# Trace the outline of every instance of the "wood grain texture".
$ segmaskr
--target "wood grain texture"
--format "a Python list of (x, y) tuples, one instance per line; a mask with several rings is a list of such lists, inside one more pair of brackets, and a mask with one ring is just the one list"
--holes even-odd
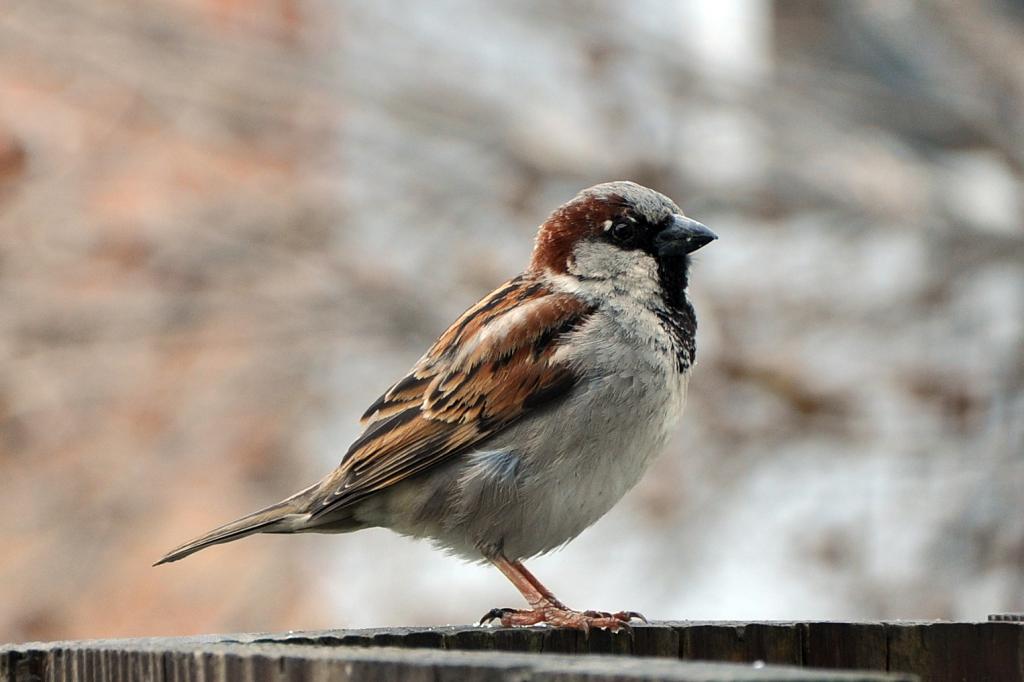
[(534, 628), (516, 630), (464, 627), (302, 633), (282, 638), (269, 635), (261, 641), (297, 641), (334, 645), (386, 642), (392, 646), (479, 650), (524, 651), (564, 654), (605, 653), (742, 663), (788, 664), (812, 668), (904, 672), (919, 675), (922, 679), (937, 682), (985, 681), (1000, 682), (1024, 682), (1024, 622), (951, 623), (947, 622), (718, 622), (678, 621), (634, 626), (631, 632), (592, 632), (589, 638), (577, 631)]
[(337, 682), (419, 680), (473, 682), (477, 680), (559, 682), (654, 680), (689, 682), (910, 682), (913, 677), (862, 672), (811, 671), (793, 667), (761, 667), (705, 662), (689, 662), (660, 658), (595, 655), (584, 656), (546, 655), (491, 651), (458, 651), (388, 647), (336, 647), (301, 644), (214, 643), (185, 640), (120, 640), (39, 645), (20, 650), (0, 649), (0, 680), (15, 682), (108, 682), (135, 680), (158, 682), (196, 682), (332, 680)]
[[(545, 628), (508, 629), (462, 626), (352, 630), (14, 645), (0, 647), (0, 682), (47, 680), (153, 680), (159, 682), (242, 679), (287, 681), (305, 679), (447, 679), (629, 680), (633, 679), (774, 680), (926, 680), (930, 682), (1024, 682), (1024, 624), (1017, 622), (950, 623), (946, 622), (784, 622), (752, 623), (679, 621), (636, 625), (631, 632), (590, 632)], [(693, 661), (728, 662), (747, 665), (707, 667)], [(815, 669), (811, 677), (796, 675), (798, 668)], [(750, 667), (756, 660), (767, 664), (761, 668)], [(863, 671), (838, 674), (836, 670)]]

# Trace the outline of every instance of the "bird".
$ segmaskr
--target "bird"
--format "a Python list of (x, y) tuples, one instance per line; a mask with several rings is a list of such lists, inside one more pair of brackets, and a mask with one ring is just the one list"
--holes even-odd
[(481, 621), (512, 627), (542, 624), (586, 630), (592, 627), (618, 630), (640, 615), (634, 612), (577, 611), (566, 606), (526, 568), (522, 561), (562, 547), (608, 512), (638, 481), (671, 436), (682, 412), (688, 380), (695, 361), (696, 314), (687, 294), (691, 254), (718, 237), (704, 225), (686, 216), (668, 196), (630, 181), (612, 181), (586, 188), (556, 210), (539, 226), (528, 268), (472, 306), (447, 329), (405, 375), (369, 406), (362, 418), (363, 429), (334, 469), (318, 482), (284, 500), (219, 527), (167, 553), (155, 565), (176, 561), (204, 548), (259, 533), (345, 533), (378, 526), (431, 542), (459, 558), (493, 564), (520, 592), (530, 608), (492, 608)]

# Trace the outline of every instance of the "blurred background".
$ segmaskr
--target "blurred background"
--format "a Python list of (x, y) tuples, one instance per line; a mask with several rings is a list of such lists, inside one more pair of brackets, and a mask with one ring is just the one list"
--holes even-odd
[(564, 550), (528, 564), (567, 603), (583, 608), (634, 609), (656, 619), (980, 618), (1024, 605), (1024, 2), (742, 0), (520, 3), (298, 0), (3, 0), (0, 17), (0, 641), (472, 622), (494, 605), (519, 606), (521, 598), (496, 570), (464, 564), (421, 543), (376, 530), (346, 536), (256, 537), (159, 568), (149, 564), (181, 541), (304, 487), (334, 466), (358, 430), (357, 417), (465, 307), (525, 266), (536, 225), (583, 186), (629, 178), (667, 193), (722, 238), (699, 255), (690, 290), (699, 312), (698, 364), (683, 425), (652, 473), (613, 512)]

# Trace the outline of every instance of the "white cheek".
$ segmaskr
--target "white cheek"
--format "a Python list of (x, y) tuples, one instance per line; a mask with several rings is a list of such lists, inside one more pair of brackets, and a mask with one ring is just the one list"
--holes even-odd
[(635, 281), (658, 282), (658, 268), (657, 263), (651, 255), (637, 250), (628, 253), (635, 255), (629, 260), (629, 266), (624, 274)]
[(657, 264), (652, 256), (640, 250), (624, 250), (608, 243), (597, 241), (587, 241), (577, 246), (574, 252), (570, 270), (572, 274), (589, 279), (619, 280), (624, 287), (635, 288), (647, 288), (658, 283)]

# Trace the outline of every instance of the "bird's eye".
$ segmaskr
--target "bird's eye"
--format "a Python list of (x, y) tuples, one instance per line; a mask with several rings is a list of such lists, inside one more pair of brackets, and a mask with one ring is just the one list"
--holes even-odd
[(620, 244), (627, 244), (631, 242), (635, 239), (637, 232), (636, 226), (628, 223), (618, 223), (613, 225), (610, 231), (613, 239)]

